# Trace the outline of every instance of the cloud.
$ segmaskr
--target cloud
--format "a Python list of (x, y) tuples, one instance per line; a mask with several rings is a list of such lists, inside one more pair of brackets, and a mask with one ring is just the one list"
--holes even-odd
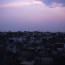
[[(59, 23), (61, 21), (62, 23), (63, 19), (65, 22), (65, 7), (62, 7), (58, 6), (53, 8), (47, 7), (49, 6), (37, 5), (39, 6), (35, 5), (33, 6), (26, 6), (18, 8), (2, 8), (3, 10), (2, 11), (2, 15), (1, 16), (4, 20), (7, 19), (12, 20), (13, 19), (16, 23), (17, 20), (20, 21), (18, 20), (23, 21), (21, 20), (25, 21), (29, 21), (32, 22), (30, 21), (35, 22), (39, 22), (52, 21), (52, 22), (55, 21), (59, 21), (57, 22), (53, 22), (55, 23)], [(4, 11), (4, 15), (3, 13)]]
[[(6, 3), (7, 4), (4, 3), (0, 5), (0, 7), (4, 7), (5, 8), (0, 8), (0, 15), (1, 13), (0, 18), (0, 30), (6, 30), (4, 31), (9, 30), (19, 30), (24, 29), (22, 30), (26, 29), (24, 30), (30, 30), (28, 29), (33, 30), (40, 29), (44, 30), (45, 28), (46, 31), (50, 30), (54, 31), (52, 30), (56, 31), (54, 30), (58, 31), (59, 29), (61, 31), (65, 31), (65, 7), (61, 7), (62, 5), (62, 3), (60, 3), (54, 2), (54, 0), (48, 4), (46, 2), (46, 5), (43, 1), (42, 3), (43, 0), (41, 0), (35, 1), (37, 0), (31, 1), (33, 0), (29, 1), (31, 0), (26, 0), (25, 2), (21, 0), (20, 3), (18, 0), (14, 2), (12, 1), (13, 2), (8, 2), (8, 4)], [(40, 5), (35, 5), (36, 4), (42, 4)], [(18, 6), (23, 6), (21, 7), (16, 7)], [(44, 0), (47, 1), (51, 1), (49, 0)], [(34, 5), (33, 6), (30, 6), (30, 5)], [(51, 6), (46, 6), (49, 5)], [(28, 7), (27, 5), (28, 5), (29, 5)]]
[(47, 5), (52, 5), (50, 4), (55, 3), (62, 4), (64, 7), (65, 5), (65, 0), (39, 0), (45, 3)]
[[(2, 5), (0, 7), (11, 7), (11, 8), (3, 8), (1, 9), (2, 11), (1, 13), (2, 13), (2, 15), (0, 15), (0, 17), (5, 18), (5, 19), (9, 19), (10, 20), (10, 19), (15, 19), (15, 20), (18, 19), (18, 20), (25, 20), (25, 21), (37, 21), (38, 22), (38, 21), (63, 21), (64, 20), (65, 21), (65, 7), (61, 7), (63, 5), (58, 3), (52, 3), (52, 5), (48, 6), (43, 2), (41, 1), (32, 0), (30, 1), (30, 0), (27, 0), (27, 1), (20, 1), (20, 2), (9, 3), (9, 4)], [(13, 6), (23, 6), (23, 7), (15, 7), (14, 9)], [(34, 4), (34, 6), (27, 6), (27, 5), (31, 5)], [(35, 4), (41, 4), (41, 5), (35, 5)], [(3, 14), (4, 11), (4, 14)], [(25, 6), (26, 5), (26, 6)], [(52, 8), (51, 7), (52, 7)]]
[(40, 1), (36, 1), (34, 0), (32, 1), (24, 1), (16, 2), (5, 4), (0, 5), (0, 7), (8, 7), (19, 6), (29, 5), (38, 4), (44, 4)]

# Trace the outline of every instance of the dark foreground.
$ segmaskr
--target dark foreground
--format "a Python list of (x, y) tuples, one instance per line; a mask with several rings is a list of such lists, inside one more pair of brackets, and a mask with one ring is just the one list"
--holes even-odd
[(57, 33), (43, 32), (36, 32), (38, 31), (32, 32), (28, 32), (24, 31), (26, 32), (22, 32), (18, 31), (20, 32), (0, 32), (0, 65), (65, 65), (65, 33), (55, 32)]

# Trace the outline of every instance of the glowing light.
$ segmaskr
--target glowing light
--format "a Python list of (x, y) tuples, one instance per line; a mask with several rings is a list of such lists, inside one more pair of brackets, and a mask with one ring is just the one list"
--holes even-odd
[(6, 4), (0, 5), (0, 7), (8, 7), (19, 6), (31, 5), (40, 4), (44, 4), (40, 1), (21, 1), (23, 2), (18, 2)]

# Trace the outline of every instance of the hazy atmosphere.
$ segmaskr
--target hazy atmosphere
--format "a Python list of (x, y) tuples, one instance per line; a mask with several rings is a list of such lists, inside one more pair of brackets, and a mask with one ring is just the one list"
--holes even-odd
[(46, 32), (44, 31), (57, 32), (65, 32), (65, 0), (0, 0), (0, 31), (42, 31)]

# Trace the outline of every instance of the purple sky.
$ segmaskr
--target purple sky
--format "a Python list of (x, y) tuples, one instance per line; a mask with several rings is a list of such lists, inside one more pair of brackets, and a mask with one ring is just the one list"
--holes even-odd
[(65, 0), (0, 0), (0, 31), (20, 31), (18, 30), (22, 31), (26, 31), (24, 30), (29, 31), (36, 31), (34, 30), (39, 31), (37, 30), (42, 31), (46, 31), (55, 32), (62, 31), (60, 32), (65, 32)]

